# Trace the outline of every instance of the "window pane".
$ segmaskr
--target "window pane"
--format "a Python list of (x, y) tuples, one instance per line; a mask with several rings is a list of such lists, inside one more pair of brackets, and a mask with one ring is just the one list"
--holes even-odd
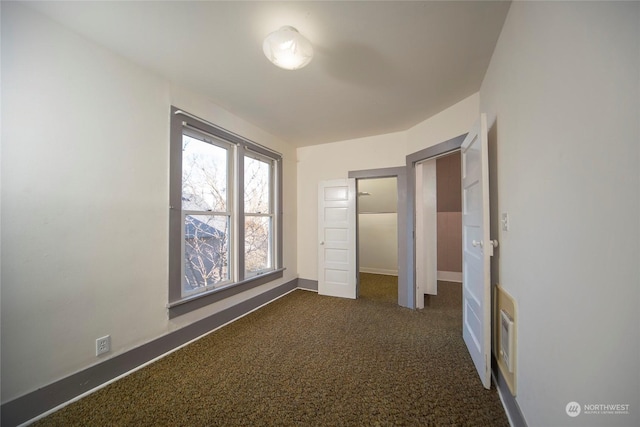
[(270, 163), (249, 157), (245, 157), (244, 166), (244, 200), (246, 213), (261, 213), (265, 214), (271, 212), (271, 193), (270, 189), (271, 171)]
[(228, 176), (227, 162), (229, 150), (188, 136), (183, 134), (182, 151), (182, 209), (204, 211), (227, 212)]
[(249, 216), (245, 218), (245, 269), (247, 273), (253, 273), (272, 268), (272, 249), (271, 240), (272, 234), (271, 217), (267, 217), (261, 216), (257, 217), (253, 216)]
[(198, 215), (186, 215), (185, 220), (185, 238), (183, 294), (191, 293), (195, 290), (230, 280), (229, 265), (229, 258), (230, 254), (229, 247), (230, 225), (228, 216)]

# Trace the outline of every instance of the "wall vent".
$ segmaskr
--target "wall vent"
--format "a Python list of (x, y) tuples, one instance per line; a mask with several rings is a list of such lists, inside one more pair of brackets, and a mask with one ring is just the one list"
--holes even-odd
[(513, 327), (514, 323), (510, 316), (503, 310), (500, 310), (500, 344), (499, 353), (502, 360), (507, 368), (508, 372), (513, 373), (513, 365), (512, 361), (513, 353)]

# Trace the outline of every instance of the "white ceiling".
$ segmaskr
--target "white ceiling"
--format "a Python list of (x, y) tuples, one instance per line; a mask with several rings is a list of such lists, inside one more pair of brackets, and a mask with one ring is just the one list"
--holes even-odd
[[(229, 111), (296, 146), (310, 145), (405, 130), (478, 91), (509, 7), (510, 2), (474, 1), (340, 1), (296, 2), (146, 1), (68, 2), (46, 1), (29, 3), (33, 7), (76, 31), (179, 85), (202, 94)], [(282, 70), (269, 63), (262, 53), (262, 41), (264, 36), (284, 25), (294, 26), (314, 44), (315, 57), (307, 67), (297, 71)]]

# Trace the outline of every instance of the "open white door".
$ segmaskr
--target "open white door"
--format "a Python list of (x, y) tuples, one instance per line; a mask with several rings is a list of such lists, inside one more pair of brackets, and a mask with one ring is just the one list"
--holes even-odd
[(324, 295), (355, 299), (357, 295), (356, 286), (356, 192), (355, 179), (342, 179), (340, 180), (323, 181), (319, 183), (318, 194), (318, 293)]
[(416, 308), (424, 309), (424, 294), (437, 295), (437, 202), (436, 159), (431, 159), (416, 164), (415, 200), (416, 212), (415, 223), (416, 231), (415, 237), (416, 269)]
[(490, 257), (497, 242), (490, 239), (488, 163), (488, 148), (486, 115), (482, 114), (479, 120), (470, 131), (461, 146), (462, 161), (463, 263), (463, 337), (485, 388), (490, 388), (490, 357), (491, 327), (490, 306), (491, 302), (490, 273)]

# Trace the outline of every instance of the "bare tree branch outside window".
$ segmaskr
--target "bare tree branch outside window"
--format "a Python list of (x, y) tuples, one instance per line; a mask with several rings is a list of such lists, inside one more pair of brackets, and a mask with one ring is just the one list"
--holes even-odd
[(271, 243), (273, 232), (272, 227), (273, 219), (271, 181), (272, 163), (246, 156), (244, 162), (245, 184), (244, 192), (245, 212), (245, 268), (248, 273), (255, 273), (271, 267), (272, 251)]
[(190, 311), (205, 304), (226, 298), (239, 290), (246, 290), (283, 277), (282, 258), (282, 183), (281, 154), (212, 123), (172, 106), (171, 113), (169, 208), (169, 315), (176, 315)]
[(231, 217), (228, 211), (228, 149), (183, 135), (182, 194), (182, 210), (188, 212), (185, 216), (184, 280), (182, 289), (188, 292), (199, 288), (212, 286), (230, 280), (229, 258)]
[[(183, 291), (189, 293), (201, 288), (212, 287), (231, 280), (231, 246), (232, 214), (231, 209), (232, 203), (229, 199), (229, 153), (230, 147), (210, 143), (183, 134), (182, 159), (182, 209), (184, 213), (184, 272)], [(270, 269), (273, 265), (273, 195), (272, 185), (273, 161), (257, 156), (244, 156), (244, 232), (245, 250), (244, 257), (245, 273), (251, 275)]]

